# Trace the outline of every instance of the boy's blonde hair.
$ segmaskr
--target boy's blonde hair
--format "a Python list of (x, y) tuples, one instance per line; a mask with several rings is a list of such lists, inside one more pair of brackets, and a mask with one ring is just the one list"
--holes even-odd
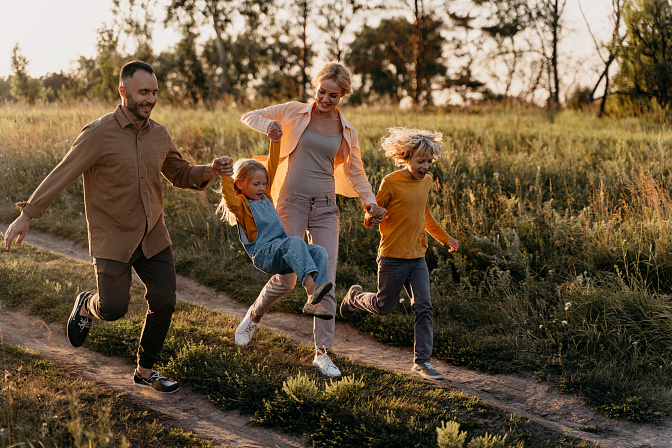
[[(244, 182), (257, 172), (265, 172), (267, 180), (268, 178), (268, 173), (264, 165), (260, 162), (254, 159), (247, 159), (243, 158), (238, 160), (234, 163), (233, 170), (234, 190), (237, 194), (241, 194), (242, 192), (236, 183), (240, 182)], [(216, 212), (222, 212), (222, 221), (226, 221), (232, 226), (237, 225), (237, 220), (235, 216), (228, 208), (223, 197), (217, 207)]]
[(385, 153), (386, 157), (394, 160), (396, 165), (401, 166), (406, 165), (415, 152), (421, 151), (429, 155), (435, 160), (439, 159), (441, 152), (443, 134), (440, 132), (436, 132), (425, 130), (411, 129), (400, 127), (392, 127), (388, 128), (389, 134), (381, 139), (381, 151)]

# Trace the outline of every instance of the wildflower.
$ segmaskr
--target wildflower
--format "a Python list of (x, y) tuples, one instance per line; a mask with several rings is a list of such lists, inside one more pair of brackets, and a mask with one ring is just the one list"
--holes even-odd
[(564, 320), (560, 322), (562, 323), (561, 324), (564, 326), (565, 326), (569, 323), (565, 320)]
[(571, 306), (571, 302), (566, 302), (565, 305), (565, 311), (568, 311)]
[(539, 327), (539, 329), (543, 329), (544, 325), (542, 324), (540, 324)]
[(399, 301), (399, 303), (403, 303), (405, 299), (404, 298), (400, 298)]

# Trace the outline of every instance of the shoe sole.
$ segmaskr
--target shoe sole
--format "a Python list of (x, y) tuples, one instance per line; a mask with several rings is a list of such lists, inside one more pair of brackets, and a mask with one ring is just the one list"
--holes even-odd
[(71, 323), (76, 317), (80, 310), (84, 300), (93, 293), (89, 292), (81, 292), (77, 297), (70, 316), (67, 322), (66, 327), (66, 333), (68, 340), (73, 347), (79, 347), (83, 344), (76, 345), (70, 338), (70, 334), (68, 330)]
[(323, 373), (320, 368), (320, 367), (314, 364), (313, 365), (319, 372), (322, 375), (329, 378), (338, 378), (342, 376), (342, 374), (341, 373), (332, 375), (327, 373)]
[(443, 375), (437, 376), (432, 376), (424, 374), (419, 371), (415, 370), (412, 369), (411, 372), (423, 378), (428, 379), (435, 380), (444, 379), (444, 377)]
[(311, 312), (306, 310), (304, 305), (304, 309), (302, 311), (304, 314), (324, 320), (329, 320), (333, 319), (333, 315), (327, 312), (329, 314), (319, 314)]
[(351, 297), (351, 292), (356, 286), (356, 291), (363, 291), (360, 285), (354, 285), (350, 287), (344, 299), (341, 303), (339, 311), (341, 315), (344, 319), (350, 319), (354, 315), (355, 311), (348, 310), (350, 304), (346, 305), (349, 302), (348, 298)]
[(323, 284), (321, 289), (318, 293), (317, 295), (313, 296), (310, 302), (311, 304), (315, 305), (321, 302), (322, 300), (326, 295), (332, 289), (333, 285), (331, 282), (326, 282), (328, 283)]
[(178, 388), (174, 390), (170, 391), (159, 391), (148, 385), (142, 384), (135, 382), (134, 381), (134, 385), (138, 387), (151, 389), (158, 393), (169, 394), (174, 393), (180, 390), (180, 389), (179, 385)]

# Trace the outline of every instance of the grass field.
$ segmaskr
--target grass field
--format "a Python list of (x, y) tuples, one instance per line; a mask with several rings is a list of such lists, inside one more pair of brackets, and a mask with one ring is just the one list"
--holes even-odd
[[(205, 396), (220, 409), (235, 409), (250, 416), (253, 424), (281, 429), (287, 433), (305, 436), (310, 446), (341, 448), (378, 447), (382, 448), (433, 447), (449, 448), (463, 445), (449, 444), (437, 445), (437, 428), (457, 424), (471, 448), (540, 448), (563, 447), (587, 448), (595, 445), (548, 431), (520, 416), (499, 411), (484, 404), (475, 398), (454, 390), (436, 388), (408, 375), (399, 375), (336, 358), (348, 375), (339, 380), (328, 379), (318, 374), (311, 364), (313, 347), (294, 345), (286, 338), (260, 328), (247, 349), (241, 349), (233, 342), (237, 319), (190, 304), (178, 303), (164, 350), (164, 360), (156, 367), (163, 373)], [(0, 344), (3, 375), (0, 384), (0, 447), (20, 446), (77, 447), (97, 446), (106, 447), (138, 446), (177, 447), (213, 446), (189, 434), (163, 424), (151, 413), (134, 409), (123, 399), (63, 372), (24, 349)], [(72, 305), (72, 298), (79, 290), (91, 288), (96, 282), (90, 265), (27, 246), (0, 252), (0, 297), (6, 307), (42, 316), (47, 322), (65, 322)], [(137, 283), (133, 285), (130, 311), (125, 318), (114, 322), (96, 321), (85, 345), (107, 356), (117, 356), (133, 364), (146, 308), (142, 286)], [(444, 430), (444, 441), (459, 432)]]
[[(429, 201), (434, 215), (462, 245), (455, 255), (431, 241), (427, 256), (431, 271), (432, 295), (435, 312), (435, 356), (453, 363), (493, 372), (531, 371), (556, 382), (562, 390), (579, 394), (604, 415), (640, 421), (654, 421), (672, 415), (672, 259), (670, 231), (672, 168), (669, 152), (672, 128), (638, 119), (611, 120), (566, 111), (550, 121), (544, 113), (531, 110), (496, 110), (473, 114), (413, 113), (394, 110), (345, 108), (343, 112), (359, 132), (365, 167), (375, 191), (384, 175), (396, 168), (375, 149), (387, 126), (407, 126), (437, 129), (444, 133), (445, 152), (435, 166), (436, 191)], [(217, 181), (204, 193), (164, 188), (166, 219), (173, 240), (178, 269), (224, 291), (244, 303), (251, 303), (268, 277), (251, 266), (234, 230), (214, 216)], [(14, 203), (25, 199), (67, 151), (82, 125), (111, 110), (104, 106), (83, 104), (76, 107), (39, 107), (5, 106), (0, 109), (0, 192), (0, 220), (7, 222), (18, 216)], [(185, 157), (202, 164), (223, 153), (236, 157), (265, 153), (267, 139), (239, 123), (241, 110), (232, 109), (213, 112), (174, 109), (159, 106), (152, 117), (167, 126)], [(341, 198), (341, 241), (336, 296), (341, 297), (355, 281), (368, 289), (375, 288), (377, 231), (362, 226), (362, 214), (357, 200)], [(66, 190), (34, 226), (78, 241), (86, 238), (80, 180)], [(407, 299), (390, 316), (357, 315), (352, 324), (389, 344), (410, 345), (413, 338), (413, 321)], [(299, 312), (305, 295), (297, 289), (278, 304), (283, 310)]]

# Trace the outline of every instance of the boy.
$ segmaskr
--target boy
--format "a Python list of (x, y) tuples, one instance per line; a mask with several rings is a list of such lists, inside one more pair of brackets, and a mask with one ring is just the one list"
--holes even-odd
[[(390, 135), (382, 139), (382, 151), (398, 165), (404, 167), (384, 178), (376, 198), (379, 205), (387, 210), (384, 221), (380, 225), (381, 239), (378, 256), (378, 293), (367, 293), (358, 285), (351, 286), (340, 306), (340, 315), (349, 320), (357, 309), (377, 314), (390, 314), (397, 302), (403, 286), (410, 297), (415, 316), (414, 337), (414, 364), (411, 371), (427, 379), (442, 379), (443, 375), (429, 363), (433, 347), (432, 308), (429, 287), (429, 273), (424, 256), (428, 245), (426, 231), (453, 252), (459, 248), (459, 242), (446, 233), (430, 214), (427, 201), (434, 181), (429, 171), (433, 163), (440, 155), (442, 134), (423, 130), (400, 128), (389, 128)], [(371, 223), (367, 213), (365, 223), (368, 227)]]

